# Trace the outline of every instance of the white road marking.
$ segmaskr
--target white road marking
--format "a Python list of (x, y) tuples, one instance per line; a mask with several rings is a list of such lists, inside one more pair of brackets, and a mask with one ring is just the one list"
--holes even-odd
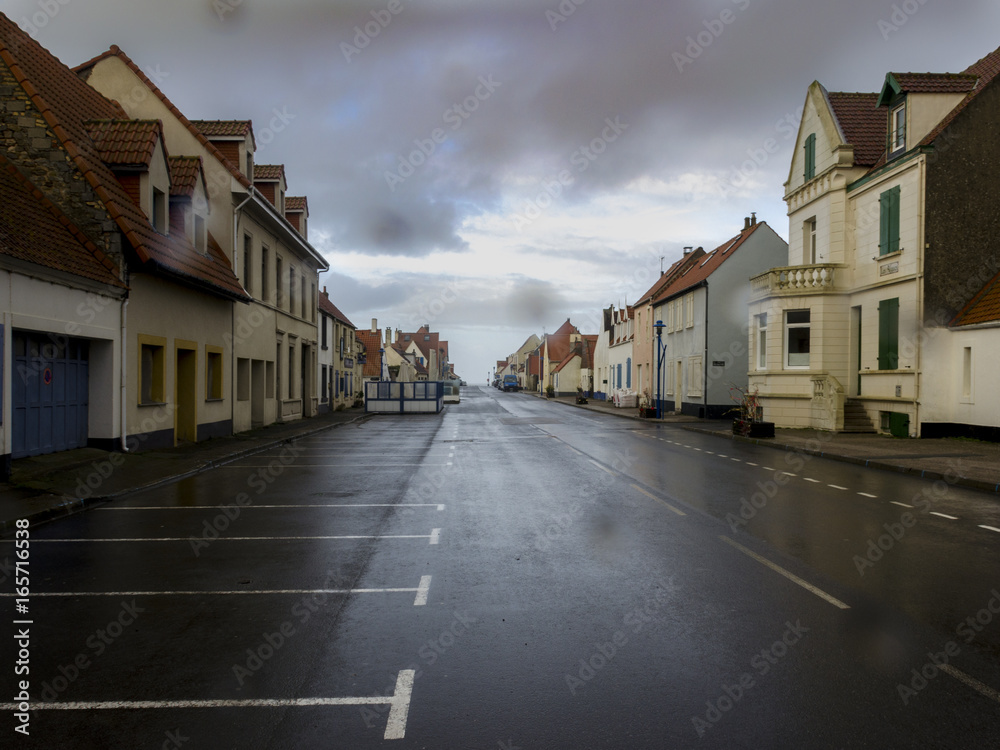
[(432, 545), (438, 545), (439, 543), (441, 528), (434, 528), (431, 532), (429, 544)]
[(751, 462), (747, 461), (746, 464), (750, 466), (757, 467), (758, 465), (758, 464)]
[(631, 486), (640, 493), (657, 502), (663, 505), (675, 513), (680, 516), (686, 516), (686, 513), (680, 510), (638, 486), (639, 485), (632, 484)]
[[(398, 467), (407, 467), (422, 466), (429, 467), (446, 465), (439, 463), (358, 463), (352, 462), (348, 465), (352, 468), (375, 468)], [(344, 463), (332, 464), (294, 464), (282, 464), (283, 469), (322, 468), (334, 467), (337, 468), (342, 468), (346, 465)], [(254, 465), (229, 463), (221, 466), (215, 467), (215, 470), (226, 469), (273, 469), (273, 465)]]
[(877, 495), (872, 494), (863, 492), (857, 492), (858, 495), (874, 499), (877, 499)]
[(832, 484), (828, 484), (827, 486), (831, 488), (843, 491), (845, 491), (849, 488)]
[[(307, 541), (330, 540), (354, 540), (363, 539), (374, 540), (397, 539), (433, 539), (433, 532), (429, 535), (386, 535), (382, 536), (366, 535), (314, 536), (249, 537), (234, 537), (220, 536), (214, 541)], [(46, 539), (38, 538), (32, 539), (32, 543), (82, 543), (89, 542), (102, 543), (125, 542), (187, 542), (198, 539), (198, 537), (164, 537), (162, 538), (84, 538)], [(0, 539), (0, 543), (7, 542), (14, 542), (14, 539)]]
[(940, 669), (985, 696), (996, 702), (1000, 703), (1000, 692), (990, 687), (961, 671), (949, 664), (938, 665)]
[[(240, 507), (241, 512), (248, 509), (325, 508), (359, 508), (382, 507), (436, 507), (440, 512), (445, 509), (445, 504), (425, 503), (383, 503), (381, 504), (303, 504), (265, 505), (251, 504)], [(149, 510), (204, 510), (233, 508), (233, 505), (193, 505), (191, 506), (106, 506), (94, 508), (95, 512), (112, 511)]]
[(771, 467), (765, 466), (760, 467), (763, 468), (768, 471), (775, 471)]
[[(421, 576), (419, 587), (395, 588), (340, 589), (279, 589), (257, 590), (250, 589), (232, 590), (194, 590), (99, 592), (74, 591), (70, 592), (31, 592), (32, 597), (69, 598), (80, 597), (142, 597), (165, 596), (203, 596), (268, 595), (347, 595), (389, 593), (416, 593), (414, 606), (426, 605), (431, 576)], [(0, 592), (0, 597), (6, 598), (15, 597), (15, 593)]]
[[(327, 706), (382, 705), (391, 706), (384, 736), (386, 740), (404, 738), (409, 707), (415, 674), (415, 670), (401, 670), (398, 674), (394, 694), (390, 696), (326, 698), (254, 699), (179, 700), (165, 701), (119, 701), (31, 702), (28, 710), (60, 710), (64, 711), (186, 709), (217, 708), (272, 708)], [(5, 711), (17, 711), (17, 703), (3, 703), (0, 708)]]
[(797, 477), (798, 475), (796, 474), (784, 471), (783, 471), (779, 473), (781, 473), (788, 476)]
[(595, 466), (605, 472), (613, 476), (617, 476), (617, 474), (601, 465), (597, 462), (593, 460), (589, 461)]
[(733, 457), (729, 460), (736, 462), (742, 462), (741, 459)]
[(989, 530), (1000, 533), (1000, 528), (992, 527), (994, 526), (983, 525), (979, 525), (979, 527), (984, 529)]
[(432, 578), (429, 574), (421, 577), (418, 587), (416, 590), (416, 596), (414, 602), (414, 606), (423, 606), (427, 604), (429, 589)]
[[(709, 455), (715, 455), (715, 453), (711, 451), (706, 450), (702, 452), (704, 452)], [(721, 454), (719, 454), (719, 456), (724, 458), (725, 456)], [(702, 450), (700, 449), (695, 449), (698, 450)]]
[(912, 509), (914, 506), (904, 503), (896, 501), (889, 501), (893, 504), (895, 504), (899, 506)]
[(807, 477), (803, 477), (804, 481), (812, 483), (820, 483), (820, 481), (812, 478)]
[(795, 575), (776, 564), (743, 546), (722, 534), (721, 539), (735, 548), (816, 595), (841, 609), (849, 609), (850, 606)]
[(931, 514), (934, 515), (951, 520), (960, 520), (956, 517), (938, 512), (930, 511)]

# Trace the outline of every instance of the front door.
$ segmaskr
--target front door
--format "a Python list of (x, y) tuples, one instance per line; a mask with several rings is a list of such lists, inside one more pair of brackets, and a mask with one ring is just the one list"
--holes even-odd
[(175, 445), (182, 442), (197, 442), (197, 348), (182, 348), (179, 344), (176, 349), (175, 386)]

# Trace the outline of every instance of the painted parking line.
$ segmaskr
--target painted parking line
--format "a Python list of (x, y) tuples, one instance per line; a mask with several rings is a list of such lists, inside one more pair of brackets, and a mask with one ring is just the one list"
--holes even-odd
[(979, 527), (988, 530), (1000, 533), (1000, 528), (997, 528), (992, 526), (984, 525), (979, 525)]
[[(264, 596), (273, 595), (351, 595), (389, 593), (415, 593), (414, 607), (426, 605), (432, 576), (427, 575), (421, 577), (418, 587), (392, 588), (326, 589), (280, 589), (258, 590), (247, 589), (235, 590), (192, 590), (150, 591), (86, 592), (79, 591), (69, 592), (31, 592), (32, 597), (66, 598), (83, 597), (144, 597), (167, 596), (223, 596), (256, 595)], [(16, 596), (15, 592), (0, 592), (0, 598), (8, 598)]]
[[(219, 536), (215, 541), (301, 541), (356, 540), (420, 539), (429, 539), (431, 544), (437, 544), (436, 540), (440, 533), (440, 529), (434, 529), (429, 535), (349, 535), (327, 536), (305, 536), (235, 537)], [(33, 544), (50, 543), (112, 543), (116, 542), (129, 543), (152, 542), (190, 542), (195, 537), (163, 537), (161, 538), (75, 538), (51, 539), (35, 538), (31, 540)], [(0, 543), (13, 543), (15, 539), (0, 539)]]
[[(251, 504), (240, 506), (241, 511), (253, 509), (287, 509), (294, 508), (298, 509), (321, 508), (361, 508), (384, 507), (424, 507), (435, 508), (439, 511), (445, 511), (446, 504), (428, 503), (372, 503), (370, 504), (302, 504), (268, 505)], [(208, 510), (231, 509), (234, 505), (193, 505), (189, 506), (105, 506), (92, 509), (96, 512), (142, 510)]]
[(938, 667), (946, 673), (970, 687), (995, 702), (1000, 703), (1000, 692), (990, 687), (961, 671), (949, 664), (943, 664)]
[(635, 484), (631, 484), (631, 487), (647, 497), (663, 505), (675, 513), (680, 516), (686, 516), (686, 513), (673, 506)]
[(617, 474), (603, 466), (596, 461), (590, 460), (593, 465), (605, 472), (613, 476), (617, 476)]
[(841, 609), (850, 609), (850, 606), (829, 594), (816, 587), (787, 570), (727, 537), (722, 534), (719, 538), (728, 544), (807, 590)]
[(947, 519), (952, 520), (959, 520), (958, 517), (953, 516), (933, 511), (930, 511), (931, 514)]
[[(93, 711), (98, 710), (142, 710), (228, 708), (284, 708), (330, 706), (387, 705), (391, 706), (384, 735), (384, 740), (404, 739), (415, 674), (415, 670), (402, 670), (398, 673), (394, 694), (390, 696), (358, 697), (269, 699), (265, 698), (232, 700), (223, 699), (207, 700), (139, 701), (35, 702), (29, 703), (29, 710)], [(20, 704), (6, 703), (0, 705), (0, 710), (15, 711)]]

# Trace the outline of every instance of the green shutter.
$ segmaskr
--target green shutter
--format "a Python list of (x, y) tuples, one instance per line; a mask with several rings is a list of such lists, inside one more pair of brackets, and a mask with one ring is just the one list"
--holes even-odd
[(898, 369), (898, 314), (899, 302), (898, 297), (881, 301), (878, 309), (879, 313), (878, 366), (879, 370), (891, 370)]
[(804, 179), (808, 181), (815, 176), (815, 154), (816, 134), (810, 134), (805, 141), (805, 164)]
[(897, 252), (899, 248), (899, 223), (900, 201), (900, 187), (897, 186), (882, 193), (880, 197), (880, 233), (879, 256)]

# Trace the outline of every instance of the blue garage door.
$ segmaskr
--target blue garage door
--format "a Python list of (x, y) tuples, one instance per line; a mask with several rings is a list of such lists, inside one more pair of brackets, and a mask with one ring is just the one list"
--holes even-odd
[(14, 331), (13, 340), (12, 404), (13, 410), (13, 458), (44, 454), (86, 446), (88, 429), (88, 380), (89, 346), (86, 340), (50, 335)]

